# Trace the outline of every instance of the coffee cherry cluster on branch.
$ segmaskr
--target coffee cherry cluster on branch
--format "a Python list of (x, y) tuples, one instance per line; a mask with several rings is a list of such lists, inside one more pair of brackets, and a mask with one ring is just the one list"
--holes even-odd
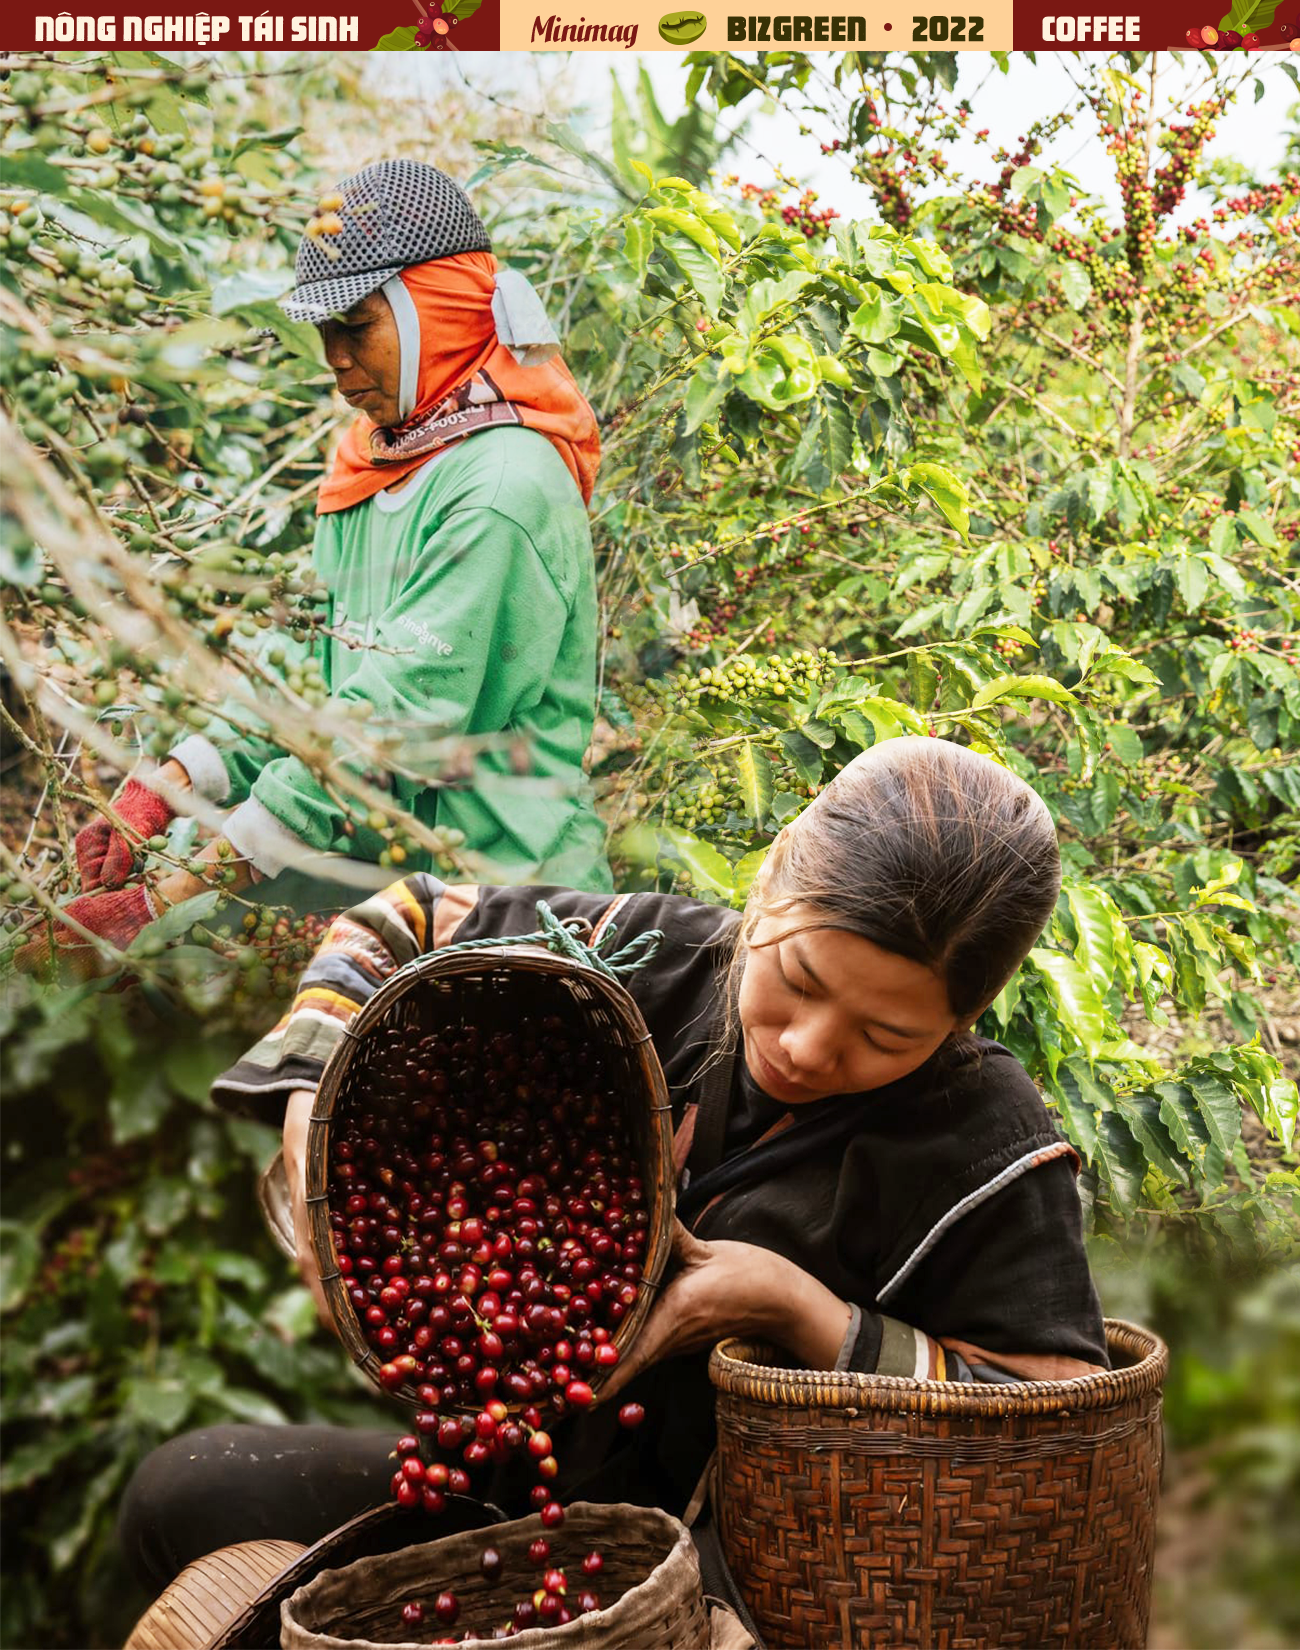
[(722, 700), (746, 703), (764, 699), (800, 698), (827, 681), (839, 664), (828, 648), (795, 650), (784, 656), (773, 654), (762, 658), (741, 653), (724, 665), (679, 671), (663, 683), (651, 683), (651, 691), (667, 706), (679, 708)]
[(208, 948), (231, 964), (258, 990), (282, 998), (292, 993), (304, 964), (314, 955), (328, 925), (323, 917), (313, 913), (300, 917), (283, 908), (265, 907), (245, 913), (240, 928), (228, 934), (200, 926), (191, 932), (191, 942)]
[(818, 198), (816, 191), (810, 188), (803, 191), (797, 202), (787, 204), (781, 208), (781, 219), (787, 226), (796, 228), (808, 239), (818, 238), (827, 234), (829, 224), (841, 215), (833, 208), (816, 209), (814, 204)]
[(816, 209), (817, 192), (811, 188), (804, 188), (796, 201), (782, 204), (781, 195), (792, 186), (791, 180), (782, 177), (778, 186), (766, 188), (753, 182), (740, 183), (737, 175), (731, 174), (723, 182), (738, 187), (742, 200), (756, 203), (763, 216), (771, 221), (779, 218), (788, 227), (795, 228), (809, 240), (823, 237), (828, 233), (830, 223), (841, 215), (835, 208)]
[[(392, 1492), (402, 1506), (440, 1512), (447, 1493), (468, 1489), (468, 1471), (526, 1452), (539, 1476), (532, 1502), (551, 1526), (564, 1518), (550, 1488), (559, 1470), (543, 1417), (590, 1407), (599, 1378), (619, 1362), (616, 1332), (638, 1301), (649, 1229), (647, 1199), (625, 1119), (614, 1099), (605, 1050), (557, 1016), (525, 1016), (514, 1030), (489, 1033), (466, 1021), (418, 1038), (399, 1028), (380, 1028), (366, 1042), (364, 1072), (333, 1132), (329, 1172), (329, 1219), (340, 1274), (364, 1337), (382, 1360), (377, 1379), (386, 1390), (416, 1391), (415, 1433), (399, 1442)], [(460, 1464), (423, 1460), (422, 1438)], [(625, 1427), (640, 1423), (641, 1407), (627, 1403), (619, 1413)]]

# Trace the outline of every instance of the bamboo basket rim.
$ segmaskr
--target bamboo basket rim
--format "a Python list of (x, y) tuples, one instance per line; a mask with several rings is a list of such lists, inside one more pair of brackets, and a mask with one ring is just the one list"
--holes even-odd
[[(643, 1179), (653, 1188), (650, 1225), (639, 1298), (611, 1338), (622, 1352), (633, 1342), (653, 1307), (660, 1281), (670, 1258), (675, 1199), (672, 1153), (671, 1107), (664, 1075), (649, 1031), (633, 997), (620, 982), (592, 968), (536, 945), (433, 951), (417, 956), (388, 977), (355, 1015), (326, 1061), (308, 1125), (306, 1153), (306, 1201), (309, 1238), (336, 1332), (355, 1363), (381, 1392), (390, 1392), (377, 1379), (383, 1360), (364, 1338), (338, 1266), (329, 1219), (328, 1180), (329, 1136), (334, 1110), (356, 1051), (393, 1004), (421, 984), (470, 975), (521, 973), (579, 982), (612, 1010), (623, 1037), (622, 1048), (638, 1067), (651, 1097), (649, 1160), (639, 1163)], [(418, 1390), (408, 1381), (389, 1395), (418, 1408)], [(587, 1376), (596, 1398), (611, 1373), (594, 1366)], [(514, 1414), (535, 1400), (505, 1400)], [(447, 1406), (468, 1413), (470, 1405)]]
[(714, 1348), (709, 1361), (709, 1376), (718, 1393), (778, 1408), (796, 1406), (957, 1417), (1025, 1417), (1100, 1409), (1158, 1392), (1169, 1368), (1168, 1346), (1152, 1332), (1122, 1319), (1104, 1319), (1108, 1347), (1138, 1358), (1126, 1367), (1062, 1380), (999, 1384), (944, 1382), (862, 1373), (789, 1369), (766, 1362), (774, 1350), (768, 1343), (736, 1337), (725, 1339)]
[[(705, 1598), (693, 1539), (684, 1522), (663, 1509), (624, 1502), (604, 1503), (576, 1501), (566, 1506), (566, 1523), (558, 1533), (546, 1530), (536, 1512), (492, 1525), (489, 1539), (494, 1546), (523, 1550), (524, 1543), (538, 1534), (570, 1540), (578, 1547), (614, 1535), (615, 1525), (633, 1525), (632, 1535), (660, 1553), (650, 1568), (597, 1612), (601, 1629), (612, 1637), (634, 1616), (675, 1567), (693, 1575), (705, 1624), (710, 1606)], [(321, 1570), (280, 1601), (282, 1623), (292, 1616), (299, 1628), (316, 1636), (321, 1650), (340, 1650), (356, 1641), (350, 1634), (346, 1639), (324, 1626), (306, 1626), (300, 1612), (318, 1605), (321, 1592), (327, 1596), (356, 1579), (373, 1591), (378, 1584), (387, 1588), (389, 1597), (404, 1594), (407, 1579), (400, 1574), (413, 1563), (442, 1558), (433, 1583), (459, 1585), (478, 1568), (467, 1553), (452, 1553), (460, 1569), (449, 1568), (448, 1549), (465, 1545), (461, 1539), (465, 1534), (483, 1535), (485, 1531), (461, 1532)], [(576, 1616), (569, 1624), (533, 1627), (516, 1636), (528, 1645), (551, 1641), (554, 1634), (558, 1643), (592, 1642), (593, 1620)], [(489, 1637), (478, 1634), (465, 1642), (468, 1650), (493, 1642)], [(420, 1650), (415, 1640), (394, 1640), (394, 1650)]]
[[(277, 1607), (283, 1598), (327, 1568), (342, 1566), (325, 1564), (325, 1560), (347, 1539), (361, 1539), (372, 1530), (407, 1518), (407, 1512), (388, 1501), (367, 1508), (306, 1546), (265, 1583), (262, 1589), (224, 1622), (198, 1650), (228, 1650), (232, 1642), (243, 1636), (259, 1611), (273, 1604)], [(489, 1515), (489, 1521), (481, 1525), (466, 1525), (465, 1529), (484, 1533), (506, 1517), (492, 1501), (449, 1493), (447, 1500), (449, 1507), (473, 1506)], [(445, 1535), (465, 1533), (461, 1530), (450, 1530)]]

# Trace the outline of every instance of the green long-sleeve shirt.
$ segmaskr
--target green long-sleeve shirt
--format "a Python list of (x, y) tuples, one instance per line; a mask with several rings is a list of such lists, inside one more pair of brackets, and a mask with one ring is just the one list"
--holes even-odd
[[(315, 645), (321, 672), (333, 701), (364, 703), (366, 733), (391, 743), (395, 760), (389, 780), (395, 798), (426, 825), (460, 829), (467, 849), (486, 856), (508, 877), (543, 875), (594, 890), (610, 886), (602, 833), (581, 768), (594, 717), (596, 621), (593, 557), (586, 513), (570, 474), (548, 439), (531, 430), (506, 428), (479, 433), (430, 460), (403, 488), (319, 519), (312, 560), (328, 596), (329, 630)], [(265, 871), (293, 861), (295, 846), (376, 859), (383, 841), (364, 827), (346, 835), (343, 810), (302, 761), (269, 744), (214, 725), (206, 739), (187, 740), (173, 753), (212, 798), (238, 804), (226, 831), (235, 847)], [(479, 750), (472, 780), (437, 786), (436, 743), (456, 734), (508, 736), (504, 747)]]

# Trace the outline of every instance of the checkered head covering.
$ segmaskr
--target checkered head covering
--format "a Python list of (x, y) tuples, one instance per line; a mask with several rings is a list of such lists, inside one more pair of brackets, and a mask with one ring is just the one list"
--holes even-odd
[[(316, 322), (346, 311), (408, 267), (464, 253), (492, 251), (487, 231), (461, 188), (435, 166), (408, 160), (387, 160), (367, 166), (339, 185), (342, 202), (337, 214), (342, 226), (332, 232), (320, 227), (303, 237), (296, 258), (294, 288), (280, 305), (293, 320)], [(319, 221), (328, 226), (332, 213)]]

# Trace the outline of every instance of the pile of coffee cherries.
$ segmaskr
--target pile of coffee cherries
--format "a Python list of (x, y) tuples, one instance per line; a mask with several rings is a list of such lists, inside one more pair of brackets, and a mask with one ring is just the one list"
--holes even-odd
[[(545, 1537), (538, 1537), (529, 1545), (528, 1558), (538, 1572), (539, 1584), (501, 1605), (510, 1614), (490, 1630), (476, 1629), (459, 1639), (451, 1635), (432, 1640), (432, 1644), (451, 1644), (477, 1639), (508, 1639), (528, 1629), (562, 1626), (579, 1616), (597, 1611), (603, 1606), (594, 1585), (604, 1568), (605, 1558), (599, 1550), (589, 1551), (581, 1561), (582, 1583), (571, 1582), (564, 1569), (552, 1563), (551, 1547)], [(400, 1615), (403, 1628), (408, 1630), (422, 1627), (431, 1619), (442, 1627), (454, 1627), (461, 1610), (461, 1600), (452, 1589), (440, 1591), (429, 1608), (417, 1600), (405, 1604)], [(504, 1566), (501, 1553), (493, 1546), (486, 1546), (480, 1557), (480, 1570), (489, 1583), (500, 1581)]]
[[(592, 1405), (594, 1380), (619, 1362), (615, 1331), (638, 1301), (649, 1229), (646, 1195), (604, 1048), (556, 1015), (521, 1017), (511, 1030), (487, 1032), (466, 1021), (420, 1037), (402, 1028), (379, 1028), (368, 1037), (344, 1108), (332, 1128), (328, 1186), (329, 1218), (340, 1271), (365, 1339), (383, 1360), (378, 1379), (387, 1390), (414, 1387), (419, 1401), (412, 1433), (398, 1441), (391, 1491), (401, 1506), (439, 1513), (449, 1493), (466, 1493), (471, 1471), (525, 1453), (539, 1478), (530, 1500), (546, 1528), (557, 1528), (565, 1515), (552, 1490), (559, 1467), (544, 1420)], [(641, 1406), (629, 1402), (618, 1415), (631, 1428), (644, 1418)]]

